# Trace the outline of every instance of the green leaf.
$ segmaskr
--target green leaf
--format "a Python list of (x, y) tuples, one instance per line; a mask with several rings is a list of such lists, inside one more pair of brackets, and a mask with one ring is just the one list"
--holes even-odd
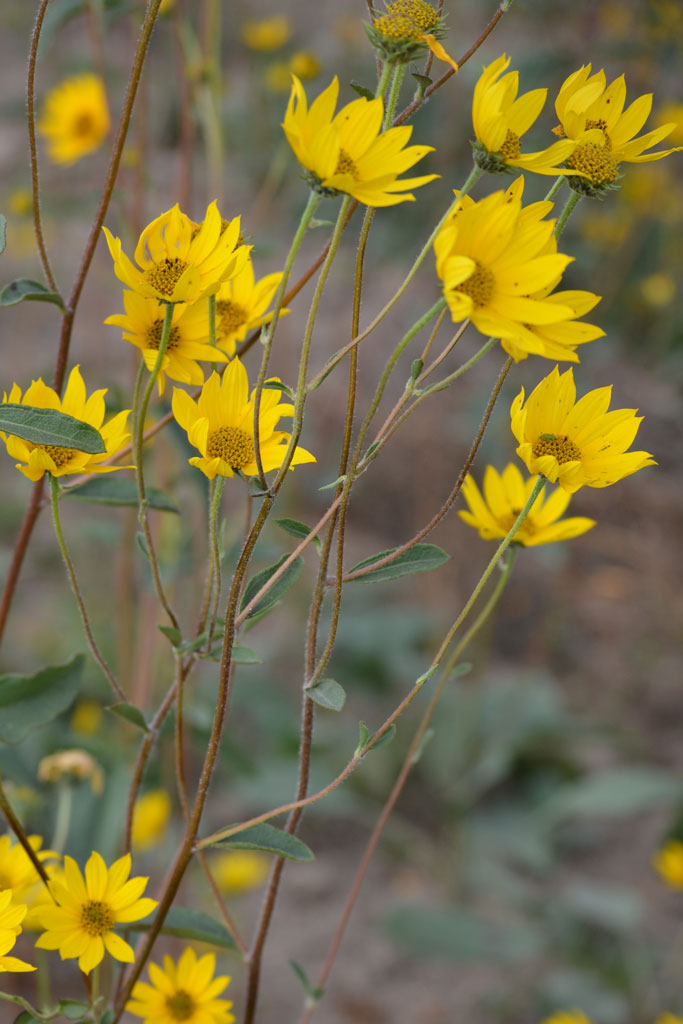
[(289, 959), (289, 964), (301, 984), (304, 991), (309, 1000), (314, 1003), (318, 1002), (324, 993), (324, 987), (312, 987), (303, 968), (296, 961)]
[[(282, 575), (272, 587), (254, 606), (248, 614), (247, 619), (251, 619), (262, 616), (271, 610), (297, 580), (304, 566), (303, 558), (299, 556), (290, 564)], [(241, 612), (259, 591), (290, 556), (284, 555), (278, 562), (262, 570), (253, 576), (246, 586), (240, 608)]]
[(11, 282), (0, 291), (0, 306), (10, 306), (26, 300), (47, 302), (57, 305), (63, 312), (64, 304), (61, 295), (57, 292), (51, 291), (39, 282), (22, 278)]
[(346, 475), (342, 475), (330, 483), (329, 483), (318, 488), (319, 491), (326, 491), (335, 488), (340, 484), (344, 482), (346, 478)]
[(264, 390), (277, 390), (282, 392), (288, 396), (292, 401), (295, 397), (294, 393), (290, 387), (281, 381), (273, 380), (266, 380), (263, 386)]
[(137, 531), (136, 536), (136, 542), (138, 547), (147, 560), (150, 560), (150, 556), (145, 535), (143, 531)]
[(61, 999), (58, 1004), (58, 1009), (61, 1014), (69, 1020), (76, 1021), (82, 1020), (88, 1013), (89, 1009), (89, 1004), (70, 999)]
[(349, 84), (352, 89), (360, 96), (369, 100), (374, 100), (375, 96), (374, 92), (360, 83), (354, 80), (352, 80)]
[(0, 254), (5, 250), (6, 246), (6, 218), (0, 214)]
[[(371, 738), (371, 734), (366, 724), (362, 720), (359, 724), (359, 743), (354, 753), (354, 757), (360, 754)], [(372, 750), (380, 749), (380, 747), (389, 743), (393, 740), (396, 734), (396, 727), (393, 723), (373, 745)]]
[[(105, 505), (121, 507), (133, 507), (137, 508), (139, 503), (137, 485), (134, 481), (119, 475), (102, 475), (93, 477), (77, 487), (65, 490), (64, 494), (77, 500)], [(161, 491), (153, 488), (146, 488), (146, 503), (149, 508), (178, 514), (179, 510)]]
[(540, 809), (541, 816), (552, 824), (573, 817), (613, 818), (632, 815), (673, 803), (679, 795), (679, 786), (675, 779), (663, 772), (651, 768), (650, 767), (616, 767), (566, 786), (553, 794)]
[(268, 488), (264, 489), (261, 485), (258, 477), (254, 476), (249, 478), (247, 486), (249, 495), (255, 498), (261, 498), (268, 494)]
[(65, 710), (72, 702), (79, 690), (84, 662), (84, 655), (78, 655), (64, 665), (45, 668), (32, 676), (12, 675), (0, 675), (0, 741), (12, 744), (20, 742), (29, 732), (51, 721)]
[(346, 701), (346, 693), (342, 686), (332, 678), (321, 678), (315, 687), (305, 689), (305, 692), (309, 698), (322, 707), (337, 711), (341, 711)]
[(371, 749), (376, 750), (383, 746), (392, 742), (397, 732), (395, 724), (392, 724), (381, 736), (375, 743)]
[(178, 647), (182, 642), (182, 635), (179, 630), (173, 627), (162, 625), (158, 625), (158, 629), (167, 637), (173, 647)]
[[(205, 942), (220, 948), (231, 950), (237, 948), (232, 936), (225, 926), (211, 917), (197, 910), (177, 907), (171, 907), (168, 912), (161, 928), (161, 933), (193, 941)], [(133, 931), (148, 931), (154, 922), (156, 913), (142, 922), (131, 923), (127, 927)]]
[(451, 678), (458, 678), (466, 676), (471, 672), (473, 665), (471, 662), (462, 662), (455, 666), (451, 674)]
[[(438, 568), (448, 561), (450, 557), (445, 551), (435, 545), (429, 544), (416, 544), (393, 561), (356, 579), (349, 580), (349, 582), (366, 583), (374, 583), (388, 581), (405, 575), (428, 571)], [(381, 552), (359, 563), (349, 570), (350, 574), (367, 567), (398, 550), (393, 548)]]
[(356, 749), (354, 752), (354, 757), (359, 755), (366, 745), (370, 736), (370, 732), (366, 724), (362, 720), (359, 724), (359, 741)]
[(99, 431), (87, 423), (54, 409), (47, 409), (12, 403), (2, 403), (0, 407), (0, 430), (16, 436), (35, 444), (72, 448), (88, 454), (102, 454), (107, 451)]
[[(275, 519), (275, 523), (281, 527), (285, 532), (300, 539), (307, 537), (312, 529), (300, 521), (290, 518)], [(312, 539), (318, 549), (320, 548), (320, 540), (318, 536)]]
[(249, 647), (242, 645), (234, 645), (232, 653), (232, 660), (234, 664), (242, 664), (246, 665), (253, 664), (261, 664), (262, 660), (256, 651)]
[(106, 707), (108, 710), (129, 722), (139, 728), (143, 731), (149, 733), (150, 731), (145, 719), (139, 708), (127, 702), (120, 702)]
[(291, 860), (303, 862), (314, 860), (314, 855), (311, 849), (297, 837), (267, 823), (263, 823), (251, 827), (225, 839), (218, 841), (212, 845), (223, 848), (257, 850), (268, 852)]

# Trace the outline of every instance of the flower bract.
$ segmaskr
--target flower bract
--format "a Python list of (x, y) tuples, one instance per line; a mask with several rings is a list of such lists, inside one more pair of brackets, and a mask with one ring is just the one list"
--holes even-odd
[[(525, 481), (516, 465), (509, 464), (500, 475), (492, 466), (487, 466), (484, 476), (483, 496), (472, 476), (468, 474), (463, 484), (462, 492), (469, 510), (459, 511), (459, 516), (469, 525), (477, 529), (481, 538), (487, 540), (504, 538), (511, 528), (530, 497), (538, 478), (533, 476)], [(526, 546), (535, 546), (573, 538), (586, 532), (595, 525), (595, 521), (584, 517), (561, 518), (570, 502), (570, 495), (560, 487), (546, 499), (544, 486), (514, 538), (514, 542)]]
[(15, 946), (17, 936), (22, 932), (21, 923), (26, 915), (27, 905), (13, 902), (13, 894), (11, 889), (0, 890), (0, 972), (29, 972), (35, 970), (34, 967), (15, 957), (5, 955)]
[(179, 209), (178, 204), (155, 219), (142, 231), (134, 255), (137, 267), (123, 251), (120, 239), (114, 237), (107, 228), (103, 228), (112, 258), (116, 275), (124, 284), (135, 291), (168, 303), (192, 303), (216, 293), (221, 283), (239, 272), (248, 258), (249, 247), (240, 244), (240, 218), (236, 217), (227, 223), (222, 220), (215, 200), (207, 208), (205, 218), (199, 227)]
[(130, 410), (121, 411), (104, 424), (105, 412), (104, 396), (107, 389), (95, 391), (88, 397), (78, 365), (71, 370), (63, 399), (40, 379), (32, 382), (23, 395), (18, 385), (14, 384), (9, 394), (4, 394), (2, 401), (40, 408), (58, 410), (91, 425), (99, 431), (107, 450), (102, 454), (91, 454), (65, 447), (37, 444), (0, 432), (10, 456), (21, 461), (16, 466), (29, 480), (36, 481), (47, 472), (56, 477), (67, 475), (111, 472), (123, 467), (101, 465), (103, 461), (120, 451), (131, 437), (125, 426)]
[[(201, 385), (204, 381), (204, 373), (198, 361), (227, 362), (227, 356), (216, 348), (208, 344), (208, 303), (201, 300), (191, 305), (179, 303), (174, 306), (172, 323), (168, 343), (163, 356), (158, 378), (159, 395), (165, 393), (166, 377), (191, 385)], [(158, 300), (136, 292), (125, 290), (123, 296), (126, 313), (113, 315), (104, 320), (105, 324), (119, 326), (123, 332), (123, 338), (139, 348), (150, 372), (155, 364), (161, 340), (164, 318), (164, 306), (159, 304)]]
[(604, 334), (600, 328), (572, 322), (600, 300), (594, 293), (581, 291), (553, 292), (572, 257), (558, 253), (553, 235), (554, 221), (544, 219), (553, 206), (545, 201), (522, 207), (523, 178), (519, 177), (506, 191), (499, 191), (477, 202), (465, 197), (457, 203), (435, 239), (436, 267), (453, 320), (459, 322), (469, 318), (481, 333), (500, 338), (503, 346), (517, 361), (533, 353), (550, 358), (577, 361), (574, 351), (577, 345)]
[[(582, 67), (567, 78), (560, 89), (555, 106), (560, 123), (554, 132), (578, 143), (568, 162), (568, 167), (587, 176), (589, 185), (598, 190), (614, 185), (618, 177), (620, 164), (624, 162), (637, 163), (659, 160), (680, 148), (646, 152), (673, 132), (677, 127), (675, 123), (664, 124), (640, 136), (637, 134), (645, 124), (652, 107), (652, 94), (641, 95), (625, 109), (626, 91), (624, 76), (620, 76), (608, 85), (603, 69), (592, 75), (590, 64)], [(585, 188), (580, 179), (573, 179), (579, 191)]]
[[(234, 355), (237, 344), (244, 340), (248, 332), (270, 321), (273, 315), (266, 312), (282, 279), (282, 273), (278, 272), (265, 276), (256, 282), (252, 263), (249, 259), (240, 273), (222, 285), (216, 296), (216, 334), (217, 344), (230, 356)], [(286, 315), (289, 310), (280, 310), (280, 316)]]
[[(180, 389), (174, 389), (173, 412), (177, 421), (187, 432), (190, 443), (201, 452), (201, 456), (190, 458), (189, 463), (199, 468), (210, 480), (219, 475), (231, 477), (238, 471), (248, 477), (259, 473), (254, 453), (254, 392), (249, 398), (247, 372), (236, 356), (228, 365), (221, 379), (215, 371), (207, 380), (197, 401)], [(280, 403), (281, 391), (265, 387), (261, 397), (259, 427), (260, 453), (264, 472), (279, 468), (282, 464), (290, 438), (289, 434), (275, 429), (281, 417), (291, 417), (294, 410), (292, 404)], [(314, 456), (297, 445), (290, 466), (316, 461)]]
[(424, 0), (394, 0), (386, 5), (386, 13), (374, 12), (372, 23), (366, 26), (368, 37), (383, 59), (393, 64), (410, 62), (423, 56), (427, 47), (436, 58), (447, 63), (457, 72), (459, 66), (447, 53), (438, 39), (445, 34), (442, 13)]
[(214, 977), (215, 969), (215, 954), (211, 953), (198, 957), (192, 948), (187, 947), (176, 962), (169, 956), (163, 957), (163, 968), (152, 961), (148, 968), (150, 983), (136, 982), (125, 1008), (132, 1014), (143, 1019), (144, 1024), (230, 1024), (236, 1019), (231, 1012), (232, 1002), (217, 998), (232, 980), (227, 976)]
[(570, 140), (557, 142), (541, 151), (522, 154), (521, 139), (538, 118), (546, 100), (547, 88), (536, 89), (518, 96), (519, 76), (517, 70), (503, 75), (511, 60), (504, 54), (485, 68), (475, 86), (472, 113), (474, 131), (478, 142), (475, 146), (475, 158), (480, 166), (487, 171), (500, 172), (514, 167), (542, 174), (559, 175), (565, 173), (561, 165), (572, 153), (577, 144)]
[(641, 419), (634, 409), (619, 409), (608, 412), (612, 387), (604, 387), (589, 392), (577, 401), (572, 368), (561, 374), (556, 366), (553, 371), (537, 385), (526, 401), (523, 387), (511, 406), (511, 429), (519, 444), (517, 453), (526, 465), (530, 473), (542, 475), (571, 493), (583, 486), (605, 487), (655, 462), (646, 451), (626, 451), (635, 438)]
[(163, 789), (154, 789), (144, 794), (135, 801), (133, 812), (131, 838), (131, 844), (134, 851), (143, 851), (153, 847), (161, 841), (166, 833), (171, 813), (171, 801), (168, 792)]
[(293, 75), (293, 85), (283, 124), (285, 134), (298, 160), (311, 174), (311, 185), (326, 194), (346, 193), (370, 207), (387, 206), (414, 199), (409, 190), (422, 186), (438, 177), (434, 175), (400, 179), (399, 175), (423, 158), (433, 147), (407, 144), (412, 134), (412, 126), (391, 127), (382, 133), (384, 106), (381, 98), (370, 100), (362, 97), (346, 105), (335, 115), (339, 84), (336, 76), (329, 87), (308, 107), (305, 92), (299, 79)]
[(57, 164), (70, 165), (97, 149), (110, 130), (110, 121), (104, 85), (99, 77), (90, 72), (67, 79), (49, 93), (46, 99), (38, 126), (39, 131), (46, 139), (50, 158)]
[(132, 859), (129, 854), (117, 860), (108, 868), (100, 854), (94, 851), (86, 864), (84, 876), (72, 857), (65, 856), (63, 880), (52, 879), (49, 886), (57, 904), (51, 906), (45, 905), (41, 912), (41, 924), (45, 930), (36, 943), (37, 948), (58, 950), (62, 959), (77, 958), (81, 970), (87, 974), (102, 961), (105, 951), (119, 961), (134, 962), (134, 950), (114, 930), (115, 924), (124, 924), (144, 919), (158, 905), (156, 900), (141, 897), (149, 879), (142, 877), (129, 878)]

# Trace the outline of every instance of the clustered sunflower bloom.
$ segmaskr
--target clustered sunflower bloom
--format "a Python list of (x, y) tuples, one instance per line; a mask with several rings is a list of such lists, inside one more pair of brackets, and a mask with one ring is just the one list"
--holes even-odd
[(671, 839), (654, 855), (653, 862), (655, 867), (660, 876), (672, 889), (683, 889), (683, 841), (676, 839)]
[[(485, 470), (482, 495), (472, 476), (468, 474), (463, 484), (462, 492), (470, 511), (459, 511), (459, 516), (469, 525), (477, 529), (481, 538), (485, 540), (505, 538), (529, 499), (537, 482), (538, 477), (531, 477), (525, 481), (516, 465), (510, 463), (500, 475), (490, 464)], [(569, 539), (585, 533), (595, 525), (595, 520), (583, 517), (561, 519), (570, 501), (570, 495), (560, 487), (546, 499), (544, 486), (514, 537), (514, 542), (523, 546), (535, 546)]]
[[(256, 282), (252, 261), (248, 260), (239, 274), (222, 284), (216, 296), (216, 335), (217, 343), (229, 356), (233, 356), (236, 350), (236, 344), (244, 340), (248, 332), (272, 321), (272, 314), (267, 311), (281, 281), (283, 273), (279, 272), (267, 275)], [(282, 309), (279, 315), (283, 316), (288, 314), (290, 310)]]
[[(164, 395), (167, 375), (172, 379), (191, 385), (201, 385), (204, 380), (204, 373), (198, 361), (227, 362), (227, 356), (217, 348), (208, 343), (209, 325), (208, 303), (200, 301), (190, 305), (179, 303), (174, 305), (169, 339), (163, 356), (158, 376), (159, 395)], [(123, 332), (123, 338), (137, 347), (141, 352), (149, 371), (153, 369), (158, 355), (164, 322), (164, 306), (159, 304), (157, 299), (132, 291), (124, 290), (123, 297), (126, 314), (116, 314), (107, 318), (103, 323), (120, 327)]]
[(214, 977), (215, 967), (215, 954), (210, 953), (198, 958), (192, 947), (187, 947), (176, 963), (169, 955), (163, 957), (163, 969), (155, 963), (149, 963), (148, 972), (151, 984), (137, 982), (132, 990), (131, 999), (126, 1005), (126, 1009), (134, 1015), (143, 1018), (144, 1024), (231, 1024), (236, 1018), (230, 1012), (233, 1002), (217, 998), (230, 983), (231, 978), (227, 976)]
[(652, 94), (646, 94), (639, 97), (624, 110), (626, 95), (625, 80), (623, 74), (607, 86), (604, 69), (592, 75), (590, 64), (582, 67), (567, 78), (560, 89), (555, 106), (560, 123), (554, 132), (578, 143), (567, 164), (570, 171), (583, 172), (587, 180), (571, 176), (569, 181), (577, 191), (595, 195), (614, 185), (618, 178), (620, 163), (640, 163), (658, 160), (682, 148), (678, 147), (654, 152), (645, 152), (671, 134), (678, 126), (674, 123), (663, 124), (637, 138), (637, 134), (644, 125), (652, 108)]
[(565, 173), (560, 164), (570, 157), (576, 145), (571, 139), (557, 142), (543, 150), (524, 154), (521, 149), (521, 138), (537, 120), (545, 103), (548, 90), (544, 88), (536, 89), (518, 96), (519, 74), (516, 70), (503, 75), (511, 59), (504, 54), (485, 68), (475, 86), (472, 111), (473, 125), (477, 141), (474, 145), (475, 162), (484, 170), (498, 173), (518, 168), (540, 174), (559, 175)]
[(28, 972), (35, 971), (35, 967), (15, 957), (5, 955), (15, 946), (17, 937), (22, 931), (21, 923), (26, 916), (27, 908), (25, 904), (16, 904), (12, 902), (13, 894), (11, 889), (0, 890), (0, 972)]
[(37, 948), (58, 950), (62, 959), (77, 958), (81, 970), (87, 974), (102, 961), (105, 951), (119, 961), (134, 962), (134, 952), (130, 945), (114, 931), (115, 924), (126, 924), (146, 918), (157, 905), (157, 901), (149, 898), (140, 898), (149, 880), (144, 877), (129, 878), (131, 867), (130, 853), (117, 860), (108, 868), (100, 854), (94, 851), (86, 864), (84, 877), (75, 860), (65, 855), (62, 880), (52, 879), (49, 884), (56, 903), (51, 906), (45, 905), (41, 912), (41, 924), (45, 930), (36, 943)]
[(345, 192), (369, 207), (389, 206), (416, 199), (409, 190), (423, 185), (437, 178), (435, 174), (403, 179), (397, 177), (434, 149), (428, 146), (406, 146), (412, 134), (412, 126), (391, 127), (382, 133), (384, 106), (381, 98), (370, 100), (362, 97), (351, 102), (334, 114), (340, 85), (336, 76), (328, 88), (308, 107), (305, 92), (299, 79), (293, 74), (292, 90), (282, 127), (299, 162), (308, 170), (311, 187), (328, 195)]
[(97, 149), (110, 130), (110, 121), (104, 85), (99, 77), (90, 72), (68, 78), (49, 93), (45, 101), (38, 129), (47, 141), (49, 157), (57, 164), (72, 165), (84, 156)]
[(523, 387), (511, 406), (511, 429), (519, 444), (517, 453), (531, 473), (541, 475), (571, 493), (583, 486), (606, 487), (647, 466), (656, 464), (648, 452), (640, 451), (626, 451), (635, 438), (642, 417), (637, 417), (635, 409), (608, 410), (611, 397), (611, 386), (600, 388), (589, 392), (577, 401), (572, 368), (561, 375), (557, 367), (540, 382), (526, 401)]
[(601, 336), (605, 332), (591, 325), (574, 323), (575, 318), (593, 307), (599, 300), (598, 296), (586, 291), (552, 292), (573, 257), (558, 253), (553, 233), (554, 221), (543, 219), (552, 208), (552, 203), (542, 202), (522, 207), (523, 180), (520, 176), (506, 192), (498, 191), (477, 202), (466, 196), (459, 200), (435, 239), (436, 268), (454, 322), (470, 319), (481, 333), (501, 338), (502, 347), (518, 361), (533, 353), (549, 358), (579, 361), (574, 351), (577, 345)]
[[(190, 458), (189, 463), (200, 469), (211, 480), (218, 475), (232, 477), (237, 471), (246, 476), (257, 476), (258, 470), (254, 452), (254, 392), (248, 397), (248, 380), (246, 370), (236, 356), (228, 365), (222, 378), (214, 372), (206, 382), (197, 401), (176, 387), (173, 396), (173, 413), (178, 423), (187, 432), (190, 443), (201, 452), (201, 456)], [(290, 438), (289, 434), (275, 429), (281, 418), (292, 416), (294, 410), (291, 404), (280, 404), (281, 391), (267, 388), (263, 390), (260, 406), (259, 435), (261, 460), (264, 472), (279, 468), (282, 464)], [(298, 445), (294, 451), (291, 468), (299, 464), (316, 461), (314, 456)], [(278, 378), (270, 378), (274, 382), (280, 383)]]
[(199, 227), (179, 209), (178, 204), (155, 219), (143, 230), (135, 250), (136, 267), (123, 251), (120, 239), (114, 237), (107, 228), (103, 227), (117, 277), (134, 291), (166, 303), (194, 303), (200, 299), (216, 294), (222, 282), (239, 273), (247, 260), (250, 247), (241, 244), (240, 217), (227, 222), (222, 221), (215, 199), (207, 208), (205, 218)]
[(32, 382), (23, 395), (16, 382), (10, 392), (3, 395), (4, 402), (60, 411), (92, 426), (99, 431), (106, 448), (103, 454), (90, 454), (67, 447), (37, 444), (0, 432), (10, 456), (26, 463), (15, 466), (29, 479), (36, 482), (47, 472), (56, 477), (67, 475), (111, 472), (123, 467), (101, 465), (103, 461), (118, 453), (128, 442), (131, 434), (125, 429), (129, 410), (120, 412), (104, 423), (105, 411), (104, 396), (108, 389), (96, 390), (88, 398), (79, 365), (71, 370), (63, 399), (40, 379)]

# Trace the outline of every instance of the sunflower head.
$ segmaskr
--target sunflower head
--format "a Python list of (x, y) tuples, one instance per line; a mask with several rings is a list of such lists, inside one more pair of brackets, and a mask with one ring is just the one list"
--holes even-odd
[(72, 164), (98, 148), (110, 130), (110, 122), (104, 84), (98, 76), (88, 73), (68, 78), (49, 93), (46, 99), (38, 126), (39, 131), (46, 139), (50, 158), (56, 163), (67, 166)]
[(163, 957), (163, 967), (151, 962), (148, 967), (150, 983), (137, 982), (132, 990), (131, 999), (126, 1005), (126, 1010), (149, 1024), (206, 1024), (231, 1024), (236, 1019), (231, 1012), (232, 1002), (217, 998), (232, 980), (227, 976), (215, 977), (215, 954), (209, 953), (199, 958), (192, 948), (187, 947), (176, 963), (169, 955)]
[(438, 40), (444, 36), (446, 31), (445, 20), (438, 10), (424, 0), (396, 0), (387, 4), (383, 13), (375, 12), (372, 22), (364, 24), (368, 38), (381, 60), (393, 64), (405, 64), (422, 57), (429, 50), (439, 59), (449, 63), (457, 72), (458, 66), (447, 54)]

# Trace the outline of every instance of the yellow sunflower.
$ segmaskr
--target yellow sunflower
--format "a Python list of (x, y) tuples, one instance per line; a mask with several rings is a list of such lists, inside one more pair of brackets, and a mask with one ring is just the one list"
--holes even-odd
[(49, 93), (45, 101), (41, 118), (38, 124), (38, 130), (46, 138), (49, 156), (57, 164), (70, 165), (97, 149), (110, 130), (110, 121), (104, 85), (99, 77), (90, 72), (68, 78)]
[(164, 956), (163, 969), (153, 962), (149, 964), (148, 971), (151, 984), (137, 982), (132, 990), (131, 997), (125, 1008), (134, 1015), (143, 1018), (144, 1024), (229, 1024), (236, 1019), (230, 1011), (233, 1002), (216, 998), (232, 980), (227, 976), (213, 977), (215, 970), (215, 954), (211, 953), (198, 957), (192, 948), (187, 947), (176, 963), (170, 956)]
[[(37, 887), (43, 884), (30, 858), (19, 843), (13, 843), (11, 834), (6, 834), (0, 837), (0, 890), (8, 889), (12, 891), (14, 902), (30, 903)], [(58, 854), (50, 850), (41, 850), (43, 839), (38, 835), (29, 835), (28, 840), (29, 844), (40, 862), (57, 858)]]
[(442, 13), (424, 0), (394, 0), (387, 4), (385, 13), (374, 13), (372, 23), (366, 26), (368, 37), (383, 59), (393, 64), (410, 62), (423, 56), (428, 48), (437, 59), (446, 62), (457, 72), (459, 66), (447, 53), (438, 40), (446, 33)]
[[(216, 348), (208, 344), (208, 306), (206, 302), (199, 301), (191, 305), (178, 303), (174, 306), (171, 330), (158, 378), (159, 395), (164, 395), (167, 377), (191, 385), (202, 385), (205, 375), (197, 360), (227, 363), (227, 356)], [(147, 367), (151, 371), (155, 364), (160, 343), (164, 321), (164, 307), (155, 299), (126, 289), (123, 294), (125, 314), (116, 314), (107, 318), (103, 323), (121, 327), (123, 331), (123, 338), (140, 349)]]
[(280, 48), (288, 41), (292, 34), (292, 28), (288, 19), (284, 16), (274, 16), (255, 20), (251, 20), (244, 23), (242, 27), (242, 37), (247, 46), (255, 51), (270, 52)]
[(157, 901), (149, 898), (140, 898), (149, 880), (144, 877), (129, 878), (131, 867), (130, 853), (116, 861), (108, 869), (101, 855), (94, 851), (86, 864), (84, 878), (76, 862), (70, 856), (65, 856), (63, 881), (52, 880), (49, 885), (57, 905), (43, 907), (40, 921), (45, 930), (36, 943), (37, 948), (59, 950), (61, 959), (77, 958), (81, 970), (87, 974), (102, 961), (105, 951), (119, 961), (134, 962), (134, 951), (113, 929), (117, 923), (127, 924), (147, 917), (157, 905)]
[(606, 487), (645, 467), (657, 464), (647, 452), (626, 450), (635, 438), (641, 419), (632, 408), (608, 411), (611, 395), (611, 386), (590, 391), (578, 401), (571, 368), (561, 375), (556, 367), (532, 392), (526, 402), (523, 387), (511, 406), (511, 429), (519, 444), (517, 453), (526, 465), (530, 473), (542, 475), (571, 493), (583, 486)]
[(655, 1024), (683, 1024), (683, 1018), (679, 1016), (670, 1013), (666, 1013), (659, 1016), (655, 1022)]
[(660, 876), (672, 889), (683, 889), (683, 842), (677, 839), (671, 839), (655, 854), (653, 861), (656, 869)]
[(308, 170), (311, 186), (325, 194), (347, 193), (362, 203), (372, 207), (387, 206), (414, 199), (414, 195), (404, 193), (434, 180), (437, 174), (399, 180), (398, 176), (434, 149), (427, 146), (406, 146), (412, 134), (412, 126), (399, 126), (382, 131), (384, 105), (381, 98), (370, 100), (360, 98), (346, 105), (334, 116), (340, 84), (335, 76), (329, 87), (308, 108), (305, 92), (299, 79), (293, 74), (293, 85), (283, 124), (285, 134), (299, 162)]
[(15, 946), (17, 935), (22, 932), (21, 923), (26, 915), (27, 909), (26, 905), (12, 902), (13, 894), (11, 888), (0, 892), (0, 972), (27, 972), (35, 970), (34, 967), (17, 958), (5, 955)]
[[(490, 464), (484, 471), (483, 496), (472, 476), (468, 474), (461, 489), (470, 511), (461, 510), (458, 514), (467, 524), (477, 529), (481, 538), (487, 540), (504, 538), (512, 527), (531, 495), (538, 478), (532, 477), (525, 481), (516, 465), (510, 463), (500, 475)], [(526, 546), (535, 546), (573, 538), (586, 532), (595, 525), (595, 521), (584, 517), (560, 518), (565, 512), (570, 501), (570, 494), (559, 488), (545, 500), (545, 486), (541, 491), (514, 538), (514, 542)]]
[[(216, 335), (217, 343), (230, 356), (234, 355), (237, 344), (244, 340), (248, 332), (271, 321), (272, 314), (266, 312), (282, 279), (282, 272), (270, 274), (255, 282), (252, 260), (248, 260), (239, 274), (223, 284), (216, 295)], [(287, 315), (290, 310), (282, 309), (279, 316)]]
[(592, 1024), (591, 1020), (581, 1011), (575, 1009), (570, 1011), (561, 1011), (553, 1014), (549, 1017), (544, 1019), (543, 1024)]
[[(644, 152), (671, 134), (678, 126), (674, 123), (663, 124), (639, 137), (637, 133), (644, 126), (652, 107), (652, 94), (641, 95), (625, 109), (626, 87), (623, 74), (607, 86), (604, 70), (591, 75), (591, 64), (582, 67), (567, 78), (560, 89), (555, 106), (560, 123), (554, 132), (578, 143), (567, 164), (569, 169), (583, 172), (592, 186), (599, 189), (611, 186), (618, 179), (619, 165), (624, 162), (637, 163), (654, 161), (662, 158), (682, 147), (648, 153)], [(574, 179), (577, 189), (582, 190), (581, 179)]]
[(211, 862), (212, 873), (220, 889), (227, 893), (239, 893), (260, 887), (268, 876), (270, 865), (270, 858), (265, 854), (257, 851), (241, 850), (231, 850), (220, 854), (213, 858)]
[(572, 257), (558, 253), (553, 236), (554, 221), (544, 219), (553, 204), (544, 201), (522, 208), (523, 178), (519, 177), (506, 192), (499, 191), (477, 202), (465, 197), (457, 204), (435, 239), (436, 268), (454, 323), (469, 319), (482, 334), (500, 338), (504, 348), (517, 360), (532, 354), (575, 361), (574, 347), (604, 334), (599, 328), (571, 322), (598, 303), (599, 297), (587, 291), (553, 292)]
[[(188, 461), (212, 480), (218, 475), (232, 477), (237, 470), (246, 476), (257, 475), (258, 469), (254, 454), (253, 420), (254, 414), (254, 392), (249, 398), (247, 372), (236, 356), (231, 360), (222, 377), (214, 372), (206, 382), (196, 403), (185, 391), (175, 388), (173, 398), (173, 413), (180, 426), (187, 431), (190, 443), (201, 452), (201, 457), (193, 457)], [(281, 467), (291, 435), (274, 429), (281, 418), (293, 416), (292, 404), (279, 404), (281, 392), (275, 389), (264, 389), (261, 400), (259, 430), (260, 452), (264, 472)], [(316, 461), (314, 456), (297, 445), (291, 466)]]
[(107, 228), (103, 227), (117, 277), (127, 286), (137, 292), (167, 303), (192, 303), (216, 293), (222, 282), (239, 273), (247, 259), (250, 247), (241, 245), (240, 218), (236, 217), (224, 225), (215, 200), (207, 208), (205, 217), (198, 231), (196, 224), (180, 210), (177, 204), (150, 223), (142, 232), (135, 251), (136, 267), (123, 251), (120, 239), (114, 238)]
[(87, 397), (84, 382), (77, 365), (71, 371), (63, 399), (40, 379), (32, 382), (23, 395), (17, 384), (13, 385), (9, 395), (3, 394), (3, 401), (33, 407), (58, 410), (91, 425), (99, 431), (106, 448), (106, 452), (99, 454), (90, 454), (70, 448), (37, 444), (0, 432), (10, 456), (23, 461), (26, 465), (17, 464), (17, 468), (30, 480), (37, 481), (47, 472), (56, 477), (67, 475), (110, 472), (123, 467), (101, 465), (101, 463), (124, 447), (131, 437), (125, 426), (130, 410), (121, 411), (104, 424), (105, 410), (104, 397), (107, 389), (97, 390)]
[(565, 173), (559, 165), (570, 156), (577, 144), (569, 140), (557, 142), (542, 151), (523, 154), (521, 150), (521, 138), (536, 121), (544, 105), (548, 90), (544, 88), (533, 90), (518, 97), (519, 75), (517, 70), (501, 76), (510, 63), (510, 59), (504, 55), (484, 68), (474, 90), (472, 114), (474, 131), (478, 141), (474, 145), (475, 160), (482, 169), (492, 172), (502, 172), (513, 167), (541, 174), (558, 175)]
[(157, 845), (163, 839), (167, 829), (171, 813), (171, 801), (168, 792), (163, 789), (154, 789), (144, 794), (135, 801), (133, 812), (131, 840), (131, 844), (134, 851), (144, 851)]

